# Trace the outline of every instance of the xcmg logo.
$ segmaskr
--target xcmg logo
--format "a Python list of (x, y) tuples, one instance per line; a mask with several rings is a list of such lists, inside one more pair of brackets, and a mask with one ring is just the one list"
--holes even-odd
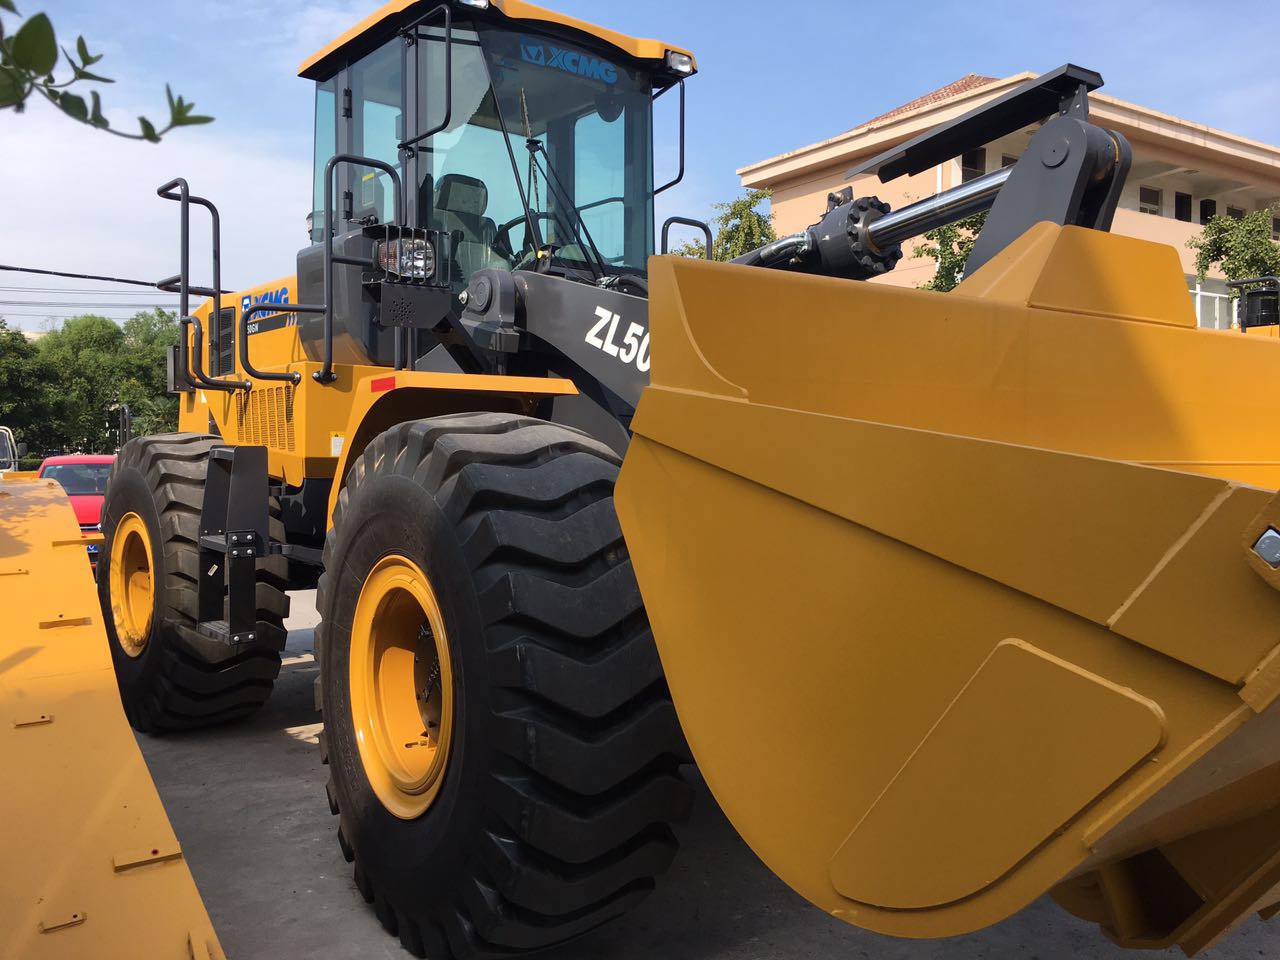
[(557, 69), (573, 74), (612, 85), (618, 83), (617, 67), (611, 63), (578, 51), (563, 49), (533, 41), (521, 39), (521, 56), (524, 61), (531, 64)]
[[(297, 321), (296, 315), (283, 313), (283, 309), (278, 312), (265, 311), (254, 314), (247, 326), (247, 331), (251, 335), (268, 330), (295, 325)], [(286, 309), (290, 302), (289, 289), (285, 287), (257, 295), (246, 295), (242, 297), (242, 315), (253, 306), (261, 304), (277, 305)]]
[(247, 311), (252, 306), (260, 304), (274, 304), (285, 305), (289, 304), (289, 291), (287, 287), (257, 295), (246, 295), (242, 297), (242, 312)]

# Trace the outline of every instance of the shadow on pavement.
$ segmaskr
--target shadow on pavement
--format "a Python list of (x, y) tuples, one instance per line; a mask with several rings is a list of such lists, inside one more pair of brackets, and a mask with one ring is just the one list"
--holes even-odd
[[(251, 720), (231, 726), (166, 738), (138, 738), (230, 960), (359, 960), (410, 957), (382, 929), (357, 892), (335, 840), (336, 820), (330, 815), (324, 793), (325, 768), (319, 763), (312, 685), (316, 672), (306, 594), (294, 596), (295, 615), (279, 683), (266, 707)], [(1135, 954), (1111, 946), (1096, 929), (1067, 915), (1046, 899), (986, 932), (947, 941), (902, 941), (866, 933), (821, 913), (775, 878), (736, 835), (698, 776), (688, 771), (699, 789), (691, 821), (679, 830), (682, 852), (651, 898), (631, 914), (545, 956), (559, 960), (702, 960), (709, 958), (874, 958), (878, 960), (1117, 960), (1166, 954)], [(1241, 960), (1280, 954), (1280, 941), (1255, 918), (1204, 956), (1212, 960)]]

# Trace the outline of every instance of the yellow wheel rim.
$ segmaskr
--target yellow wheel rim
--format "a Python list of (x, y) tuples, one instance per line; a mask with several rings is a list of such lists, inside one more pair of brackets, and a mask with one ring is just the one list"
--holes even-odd
[(357, 601), (351, 634), (349, 675), (352, 715), (360, 758), (371, 787), (388, 811), (406, 821), (423, 815), (438, 794), (449, 755), (453, 720), (453, 681), (448, 641), (442, 613), (429, 580), (419, 566), (401, 555), (389, 555), (377, 563), (365, 581)]
[(128, 656), (137, 658), (147, 647), (154, 609), (154, 587), (152, 553), (146, 524), (138, 514), (130, 512), (122, 518), (116, 528), (111, 548), (109, 583), (112, 611), (117, 637), (122, 648)]

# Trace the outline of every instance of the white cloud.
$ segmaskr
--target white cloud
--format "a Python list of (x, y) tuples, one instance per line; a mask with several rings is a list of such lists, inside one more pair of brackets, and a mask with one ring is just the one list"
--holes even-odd
[[(32, 102), (25, 113), (0, 115), (0, 263), (154, 280), (178, 272), (178, 205), (156, 197), (156, 186), (179, 175), (189, 180), (192, 191), (213, 201), (221, 212), (223, 287), (238, 288), (294, 273), (296, 251), (306, 243), (305, 222), (311, 195), (310, 82), (291, 78), (299, 63), (377, 9), (380, 0), (226, 0), (175, 10), (174, 34), (199, 24), (201, 34), (211, 43), (234, 42), (237, 52), (221, 85), (210, 89), (211, 72), (198, 64), (185, 81), (168, 56), (134, 58), (124, 51), (126, 35), (105, 28), (99, 13), (82, 11), (59, 22), (61, 36), (83, 31), (96, 52), (108, 54), (105, 73), (121, 82), (103, 92), (108, 117), (119, 130), (136, 131), (138, 114), (164, 121), (163, 82), (171, 73), (175, 92), (196, 99), (199, 112), (218, 117), (210, 126), (175, 130), (158, 145), (120, 139), (75, 123), (43, 102)], [(29, 306), (0, 305), (0, 315), (29, 330), (41, 326), (39, 300), (84, 301), (84, 309), (47, 307), (50, 316), (91, 310), (122, 320), (134, 311), (106, 305), (131, 299), (123, 295), (4, 294), (0, 300), (31, 299)], [(192, 208), (192, 273), (197, 284), (210, 283), (209, 221), (204, 211)], [(95, 286), (85, 281), (0, 272), (0, 286), (35, 286), (65, 290)], [(157, 299), (138, 287), (137, 301)]]
[[(223, 124), (177, 130), (158, 145), (121, 139), (73, 122), (45, 104), (32, 104), (25, 114), (4, 117), (0, 165), (0, 195), (4, 195), (4, 224), (0, 231), (0, 263), (154, 280), (179, 272), (179, 207), (156, 196), (156, 187), (177, 176), (186, 177), (193, 192), (216, 203), (222, 218), (222, 277), (224, 288), (245, 286), (293, 273), (297, 250), (306, 244), (305, 218), (310, 206), (311, 163), (308, 156), (282, 156), (272, 153), (268, 142), (256, 147), (234, 127)], [(210, 282), (210, 225), (206, 212), (193, 207), (191, 219), (193, 280), (202, 285)], [(3, 273), (0, 283), (83, 288), (86, 282)], [(25, 317), (27, 328), (38, 325)]]
[(262, 47), (270, 50), (270, 62), (283, 65), (284, 70), (293, 70), (304, 60), (377, 10), (382, 4), (376, 0), (330, 0), (312, 3), (300, 3), (296, 0), (232, 0), (216, 5), (210, 5), (208, 16), (213, 22), (232, 25), (242, 48)]

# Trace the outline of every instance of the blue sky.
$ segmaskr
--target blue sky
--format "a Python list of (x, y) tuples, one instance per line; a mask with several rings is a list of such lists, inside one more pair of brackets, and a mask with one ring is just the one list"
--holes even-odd
[[(1111, 95), (1270, 143), (1280, 143), (1280, 73), (1274, 68), (1275, 2), (1114, 2), (862, 3), (833, 0), (626, 0), (546, 0), (564, 12), (636, 35), (658, 37), (696, 51), (701, 72), (688, 86), (688, 174), (661, 211), (708, 218), (711, 204), (738, 191), (735, 168), (833, 135), (969, 72), (1002, 76), (1028, 69), (1047, 70), (1067, 60), (1101, 71)], [(0, 261), (153, 278), (175, 272), (176, 209), (154, 198), (154, 185), (180, 173), (224, 208), (224, 280), (239, 286), (291, 272), (309, 205), (312, 89), (294, 75), (301, 58), (379, 6), (376, 0), (224, 0), (218, 3), (147, 0), (50, 0), (44, 5), (18, 0), (22, 13), (47, 10), (65, 43), (81, 32), (105, 58), (98, 68), (119, 82), (103, 91), (112, 119), (161, 114), (165, 81), (218, 120), (208, 127), (178, 131), (159, 146), (125, 143), (73, 125), (37, 104), (24, 117), (0, 114), (0, 188), (7, 224), (0, 231)], [(675, 120), (659, 116), (658, 176), (674, 168)], [(27, 327), (39, 326), (39, 308), (0, 307), (0, 313)], [(0, 275), (0, 285), (26, 284), (10, 275)]]

